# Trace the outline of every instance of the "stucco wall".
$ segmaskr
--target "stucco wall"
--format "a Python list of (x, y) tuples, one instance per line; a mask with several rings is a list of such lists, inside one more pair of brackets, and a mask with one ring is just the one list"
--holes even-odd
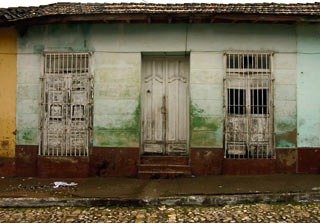
[(320, 147), (320, 139), (319, 135), (320, 129), (320, 104), (318, 99), (319, 95), (319, 89), (320, 77), (319, 73), (320, 67), (320, 44), (319, 46), (320, 38), (320, 25), (310, 25), (305, 24), (297, 26), (297, 81), (298, 85), (297, 88), (298, 102), (297, 100), (298, 108), (298, 147)]
[(139, 147), (140, 100), (140, 79), (141, 73), (140, 69), (141, 57), (140, 53), (101, 53), (95, 53), (95, 71), (94, 118), (94, 146), (100, 146), (123, 147)]
[(278, 148), (296, 148), (296, 57), (295, 53), (296, 49), (296, 44), (295, 27), (286, 25), (218, 24), (216, 25), (192, 25), (189, 30), (188, 45), (191, 51), (191, 63), (190, 84), (192, 105), (191, 109), (192, 113), (191, 122), (191, 145), (194, 147), (223, 147), (223, 84), (224, 72), (223, 53), (226, 51), (274, 51), (273, 63), (274, 77), (274, 112), (275, 146)]
[(112, 147), (116, 146), (131, 147), (138, 147), (139, 143), (140, 87), (141, 59), (141, 53), (156, 52), (179, 52), (190, 51), (190, 77), (191, 147), (223, 148), (223, 78), (224, 74), (223, 55), (224, 51), (237, 50), (273, 51), (275, 62), (274, 66), (275, 80), (275, 120), (276, 146), (280, 148), (296, 147), (296, 139), (292, 136), (296, 130), (296, 71), (295, 63), (296, 41), (295, 26), (284, 25), (234, 24), (194, 24), (190, 25), (140, 24), (101, 24), (99, 25), (56, 25), (34, 26), (20, 32), (18, 44), (18, 90), (17, 127), (18, 131), (17, 144), (38, 145), (37, 137), (39, 114), (41, 54), (42, 50), (51, 51), (93, 51), (95, 92), (94, 99), (94, 145)]
[(16, 108), (16, 61), (17, 45), (16, 47), (17, 39), (16, 32), (15, 28), (10, 27), (8, 28), (0, 28), (0, 99), (1, 103), (0, 110), (0, 157), (14, 157), (15, 151), (15, 142), (16, 116), (15, 112)]
[(40, 85), (41, 63), (43, 59), (41, 55), (44, 50), (49, 51), (86, 51), (91, 50), (90, 45), (90, 41), (84, 42), (87, 38), (88, 29), (86, 25), (79, 26), (77, 25), (50, 25), (48, 26), (33, 26), (26, 29), (19, 29), (18, 33), (17, 84), (17, 136), (16, 143), (19, 145), (38, 145), (39, 138), (38, 134), (40, 111)]

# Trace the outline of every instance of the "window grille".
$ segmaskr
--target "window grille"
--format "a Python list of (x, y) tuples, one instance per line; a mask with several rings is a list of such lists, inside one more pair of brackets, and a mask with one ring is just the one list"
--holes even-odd
[(225, 125), (224, 129), (225, 141), (225, 158), (240, 158), (250, 159), (261, 158), (263, 159), (274, 158), (275, 154), (273, 146), (273, 97), (272, 68), (272, 55), (269, 53), (227, 53), (225, 57), (226, 63), (226, 74), (224, 82)]
[(92, 109), (93, 91), (92, 76), (90, 70), (90, 57), (89, 53), (44, 53), (44, 66), (42, 78), (41, 101), (41, 108), (42, 108), (40, 125), (41, 141), (39, 149), (39, 155), (54, 156), (88, 156), (91, 143), (92, 133)]

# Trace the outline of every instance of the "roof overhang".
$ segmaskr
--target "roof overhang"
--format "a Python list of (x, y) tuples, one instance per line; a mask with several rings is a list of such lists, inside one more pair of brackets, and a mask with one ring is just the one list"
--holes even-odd
[(170, 4), (118, 3), (111, 4), (104, 3), (57, 3), (36, 7), (20, 7), (4, 9), (0, 9), (0, 26), (16, 26), (42, 24), (73, 23), (146, 23), (183, 24), (224, 23), (278, 23), (289, 24), (307, 22), (320, 22), (320, 3), (294, 4), (260, 3), (254, 4)]

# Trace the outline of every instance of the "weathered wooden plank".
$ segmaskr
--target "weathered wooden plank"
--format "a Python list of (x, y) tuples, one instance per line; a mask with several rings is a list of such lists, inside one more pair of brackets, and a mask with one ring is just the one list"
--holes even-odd
[[(144, 152), (151, 152), (158, 153), (161, 144), (163, 153), (174, 152), (187, 153), (188, 128), (189, 124), (188, 109), (188, 81), (189, 63), (188, 58), (182, 57), (154, 57), (150, 56), (143, 59), (143, 78), (142, 107), (144, 120), (143, 123), (152, 123), (152, 126), (143, 124), (143, 136), (142, 141), (144, 145)], [(152, 75), (146, 75), (148, 64), (152, 64)], [(148, 85), (149, 82), (153, 82), (152, 86)], [(147, 103), (152, 103), (152, 106), (151, 106)]]

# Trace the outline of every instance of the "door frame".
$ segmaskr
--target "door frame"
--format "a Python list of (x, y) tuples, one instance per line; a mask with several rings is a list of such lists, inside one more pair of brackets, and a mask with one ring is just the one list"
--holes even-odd
[[(63, 157), (68, 156), (72, 157), (76, 156), (81, 157), (87, 157), (91, 155), (91, 150), (93, 146), (93, 125), (94, 113), (93, 109), (94, 95), (94, 68), (93, 51), (84, 51), (86, 52), (76, 51), (72, 52), (68, 51), (44, 51), (41, 53), (40, 70), (41, 68), (40, 79), (40, 98), (39, 96), (40, 106), (38, 128), (39, 129), (38, 140), (39, 143), (38, 148), (38, 155), (45, 156), (59, 156)], [(88, 54), (88, 72), (87, 79), (88, 77), (89, 87), (87, 92), (88, 94), (88, 107), (87, 138), (87, 147), (84, 154), (69, 155), (64, 155), (60, 154), (56, 155), (52, 154), (46, 154), (43, 152), (44, 136), (43, 137), (44, 131), (44, 125), (46, 112), (45, 111), (45, 79), (47, 78), (47, 74), (45, 72), (45, 57), (50, 54), (63, 55), (69, 55)], [(69, 81), (72, 80), (72, 74), (68, 74), (69, 76)]]
[[(147, 57), (148, 58), (163, 58), (168, 59), (166, 58), (181, 57), (186, 57), (188, 62), (187, 86), (187, 90), (186, 94), (187, 100), (186, 106), (187, 112), (187, 121), (186, 125), (187, 129), (187, 134), (186, 153), (182, 154), (167, 153), (166, 150), (167, 140), (167, 136), (165, 133), (165, 147), (163, 152), (161, 153), (147, 153), (148, 155), (161, 156), (179, 155), (180, 156), (189, 156), (190, 150), (190, 95), (190, 53), (186, 54), (184, 51), (182, 55), (182, 53), (169, 54), (165, 53), (153, 54), (147, 55), (149, 54), (141, 54), (141, 58), (140, 87), (140, 122), (140, 145), (139, 149), (140, 155), (147, 154), (145, 153), (144, 152), (144, 139), (143, 141), (144, 133), (144, 111), (143, 107), (144, 103), (144, 99), (143, 94), (144, 88), (143, 71), (144, 73), (143, 64), (143, 58)], [(167, 117), (168, 113), (166, 113), (166, 118), (165, 122), (166, 124), (165, 128), (165, 132), (167, 132), (168, 123), (168, 119)], [(165, 88), (166, 100), (167, 98), (167, 85)], [(167, 99), (166, 102), (166, 106), (168, 102), (168, 100)], [(167, 73), (167, 66), (166, 68), (166, 75)], [(166, 80), (167, 76), (166, 78), (165, 76), (165, 82)]]

